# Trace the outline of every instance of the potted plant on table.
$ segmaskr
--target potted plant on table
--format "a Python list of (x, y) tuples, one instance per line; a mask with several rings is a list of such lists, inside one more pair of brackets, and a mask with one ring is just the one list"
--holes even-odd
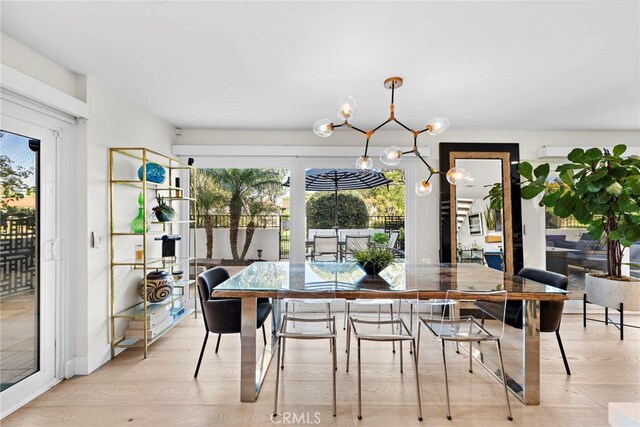
[(376, 275), (393, 262), (394, 258), (392, 251), (385, 247), (372, 246), (368, 248), (354, 251), (353, 256), (357, 262), (368, 275)]
[(555, 215), (563, 219), (573, 215), (578, 222), (586, 225), (590, 236), (594, 239), (600, 239), (603, 235), (606, 244), (607, 272), (602, 274), (588, 273), (585, 280), (585, 293), (588, 301), (599, 305), (619, 309), (622, 302), (627, 310), (640, 310), (640, 280), (622, 275), (623, 256), (625, 249), (640, 239), (640, 156), (631, 156), (623, 157), (627, 147), (623, 145), (616, 145), (612, 151), (593, 148), (586, 150), (579, 148), (573, 150), (567, 155), (568, 162), (557, 167), (555, 172), (559, 172), (560, 185), (552, 190), (547, 181), (550, 168), (548, 164), (542, 164), (534, 169), (527, 161), (519, 164), (519, 171), (524, 180), (521, 187), (521, 194), (524, 199), (531, 199), (544, 192), (546, 193), (540, 203), (545, 206), (552, 207)]
[(158, 195), (157, 198), (158, 206), (152, 208), (156, 216), (157, 220), (161, 222), (165, 222), (172, 221), (176, 213), (173, 207), (167, 204), (162, 196)]

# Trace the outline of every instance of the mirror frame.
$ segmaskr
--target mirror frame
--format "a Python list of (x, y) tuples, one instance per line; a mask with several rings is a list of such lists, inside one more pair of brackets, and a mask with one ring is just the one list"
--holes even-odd
[[(503, 190), (504, 196), (503, 219), (503, 249), (505, 256), (505, 272), (515, 274), (523, 268), (523, 253), (522, 224), (520, 196), (520, 176), (518, 171), (519, 157), (519, 144), (515, 143), (439, 143), (440, 170), (445, 171), (455, 166), (455, 159), (502, 159)], [(449, 184), (444, 173), (440, 177), (440, 200), (441, 222), (440, 261), (444, 263), (456, 263), (457, 231), (457, 223), (456, 216), (451, 214), (452, 206), (456, 206), (456, 187)]]

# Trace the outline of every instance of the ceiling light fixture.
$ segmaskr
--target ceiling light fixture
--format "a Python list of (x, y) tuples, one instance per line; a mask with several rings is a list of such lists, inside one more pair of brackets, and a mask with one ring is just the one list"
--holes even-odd
[[(403, 79), (399, 77), (389, 77), (384, 82), (384, 87), (391, 90), (390, 116), (387, 120), (373, 129), (366, 131), (354, 126), (348, 121), (353, 118), (357, 110), (357, 104), (354, 98), (350, 96), (345, 96), (340, 99), (338, 104), (337, 115), (343, 122), (335, 125), (330, 119), (319, 119), (313, 126), (314, 133), (321, 137), (329, 137), (336, 128), (344, 126), (351, 128), (365, 135), (366, 139), (364, 154), (357, 159), (356, 168), (363, 171), (372, 169), (373, 161), (368, 155), (369, 142), (374, 133), (390, 122), (395, 122), (413, 135), (413, 148), (404, 152), (398, 146), (391, 146), (384, 149), (379, 157), (383, 164), (391, 166), (398, 165), (404, 155), (412, 153), (420, 159), (427, 167), (429, 174), (426, 178), (416, 183), (414, 192), (419, 196), (425, 196), (431, 193), (432, 187), (430, 180), (433, 175), (442, 173), (428, 164), (419, 151), (417, 144), (418, 136), (425, 132), (434, 136), (442, 133), (450, 126), (447, 118), (433, 118), (427, 122), (426, 127), (421, 130), (415, 130), (406, 126), (395, 117), (394, 97), (396, 89), (402, 87)], [(461, 168), (453, 168), (446, 172), (447, 181), (453, 185), (466, 184), (470, 178), (469, 172)]]

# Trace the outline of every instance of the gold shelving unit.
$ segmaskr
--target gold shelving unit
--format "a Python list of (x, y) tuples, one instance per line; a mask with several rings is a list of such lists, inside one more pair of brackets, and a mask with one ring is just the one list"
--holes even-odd
[[(191, 265), (197, 272), (196, 247), (196, 233), (189, 239), (191, 225), (195, 231), (196, 215), (196, 200), (194, 190), (190, 192), (181, 187), (171, 185), (178, 176), (185, 184), (194, 182), (196, 169), (174, 158), (143, 147), (134, 148), (110, 148), (110, 184), (109, 188), (110, 210), (110, 322), (112, 357), (119, 348), (141, 348), (146, 359), (149, 346), (169, 330), (196, 310), (184, 307), (185, 298), (189, 293), (189, 288), (193, 286), (196, 296), (195, 280), (190, 278)], [(180, 204), (187, 204), (187, 208), (181, 210), (188, 212), (188, 218), (166, 222), (150, 221), (150, 229), (139, 233), (132, 232), (128, 225), (122, 225), (116, 217), (117, 206), (131, 201), (121, 201), (114, 195), (116, 188), (122, 186), (140, 189), (142, 194), (142, 204), (146, 216), (150, 215), (156, 198), (159, 194), (178, 211)], [(152, 270), (164, 270), (170, 272), (177, 266), (184, 266), (183, 279), (175, 283), (173, 294), (162, 303), (150, 303), (147, 299), (147, 273)], [(164, 258), (151, 256), (149, 245), (153, 243), (153, 238), (173, 233), (181, 227), (186, 231), (188, 242), (188, 253), (181, 255), (176, 247), (176, 257)], [(118, 281), (115, 274), (125, 269), (142, 271), (143, 288), (143, 297), (139, 297), (137, 301), (123, 309), (123, 298), (118, 296), (125, 291), (124, 287), (135, 287), (135, 294), (138, 295), (138, 279), (134, 284), (129, 280)], [(142, 174), (142, 181), (134, 178), (140, 165), (146, 172), (148, 163), (157, 163), (167, 171), (167, 184), (159, 184), (147, 181), (146, 173)], [(184, 312), (176, 316), (171, 324), (166, 324), (152, 334), (148, 332), (155, 316), (160, 310), (167, 310), (174, 307), (184, 308)], [(135, 239), (142, 239), (143, 255), (141, 261), (131, 257), (134, 248), (125, 254), (118, 241)], [(142, 333), (140, 338), (125, 338), (123, 322), (142, 321)], [(121, 176), (115, 171), (129, 170), (129, 176)]]

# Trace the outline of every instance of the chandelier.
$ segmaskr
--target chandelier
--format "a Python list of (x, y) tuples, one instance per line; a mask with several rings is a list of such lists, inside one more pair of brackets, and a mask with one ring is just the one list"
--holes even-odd
[[(442, 173), (430, 165), (420, 154), (417, 144), (418, 136), (425, 132), (434, 136), (442, 133), (450, 126), (447, 118), (433, 118), (427, 122), (426, 127), (421, 130), (415, 130), (405, 125), (396, 118), (394, 102), (395, 89), (400, 88), (403, 83), (403, 79), (399, 77), (389, 77), (384, 82), (384, 87), (391, 90), (390, 117), (372, 130), (363, 130), (351, 124), (349, 120), (353, 118), (358, 108), (355, 99), (350, 96), (345, 96), (339, 99), (337, 115), (343, 122), (335, 125), (330, 119), (319, 119), (313, 126), (314, 133), (321, 137), (328, 137), (333, 133), (334, 129), (345, 126), (365, 135), (366, 139), (364, 154), (357, 159), (356, 166), (357, 170), (365, 171), (373, 168), (373, 161), (368, 155), (369, 142), (372, 136), (380, 129), (391, 122), (395, 122), (413, 135), (413, 147), (405, 151), (396, 146), (391, 146), (384, 149), (379, 157), (383, 164), (391, 166), (398, 165), (405, 154), (413, 153), (428, 168), (428, 175), (415, 184), (415, 193), (421, 197), (430, 194), (433, 188), (430, 182), (433, 175)], [(446, 180), (453, 185), (467, 184), (470, 180), (470, 175), (465, 169), (453, 167), (446, 172)]]

